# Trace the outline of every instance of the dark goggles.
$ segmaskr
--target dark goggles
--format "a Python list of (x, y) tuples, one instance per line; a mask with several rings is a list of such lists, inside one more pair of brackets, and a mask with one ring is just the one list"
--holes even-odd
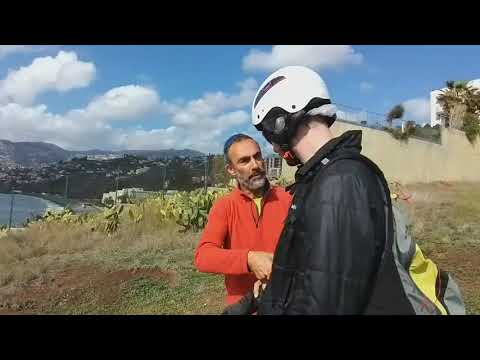
[(266, 140), (272, 143), (274, 138), (280, 135), (285, 129), (287, 124), (291, 119), (294, 114), (290, 114), (282, 109), (278, 108), (276, 109), (272, 109), (262, 122), (261, 124), (257, 125), (257, 129), (261, 131)]
[(300, 121), (308, 117), (307, 112), (317, 107), (330, 103), (331, 101), (319, 98), (316, 98), (311, 100), (307, 106), (303, 109), (294, 113), (290, 113), (279, 107), (271, 109), (260, 124), (256, 125), (257, 130), (261, 131), (267, 141), (272, 144), (274, 143), (286, 135), (285, 133), (289, 126), (291, 127)]

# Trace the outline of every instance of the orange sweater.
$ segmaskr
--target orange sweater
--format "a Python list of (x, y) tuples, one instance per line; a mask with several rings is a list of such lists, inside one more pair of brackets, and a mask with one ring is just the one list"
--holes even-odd
[(251, 290), (256, 279), (253, 273), (248, 271), (247, 262), (247, 255), (249, 251), (257, 251), (274, 252), (291, 203), (291, 195), (281, 187), (271, 186), (262, 201), (262, 211), (259, 218), (255, 203), (250, 197), (237, 188), (229, 194), (219, 199), (214, 205), (209, 213), (208, 220), (195, 253), (195, 264), (199, 271), (212, 273), (225, 274), (225, 284), (227, 292), (226, 303), (230, 304), (236, 302), (244, 295)]

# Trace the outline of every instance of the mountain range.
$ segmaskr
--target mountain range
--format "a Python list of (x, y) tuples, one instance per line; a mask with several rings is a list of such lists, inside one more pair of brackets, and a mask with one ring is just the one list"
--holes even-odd
[(37, 167), (54, 163), (60, 161), (65, 161), (76, 157), (102, 155), (103, 156), (120, 156), (125, 154), (145, 157), (149, 159), (162, 158), (173, 158), (177, 156), (190, 157), (195, 157), (206, 156), (203, 153), (195, 150), (187, 149), (178, 150), (174, 149), (154, 150), (122, 150), (118, 151), (98, 150), (98, 149), (82, 151), (74, 151), (66, 150), (54, 144), (43, 142), (14, 142), (6, 140), (0, 140), (0, 166), (12, 166)]

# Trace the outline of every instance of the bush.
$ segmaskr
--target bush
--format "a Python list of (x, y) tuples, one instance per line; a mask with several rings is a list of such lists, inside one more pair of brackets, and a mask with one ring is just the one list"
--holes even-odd
[(383, 127), (383, 130), (388, 132), (396, 139), (400, 141), (408, 141), (408, 139), (411, 134), (411, 132), (410, 131), (404, 132), (403, 133), (401, 129), (396, 129), (387, 127)]
[(467, 138), (471, 144), (474, 144), (479, 136), (480, 136), (480, 120), (478, 116), (474, 114), (468, 113), (464, 116), (463, 122), (463, 126), (462, 129), (465, 133)]
[(432, 127), (428, 124), (423, 127), (419, 126), (416, 126), (414, 135), (416, 136), (414, 137), (422, 138), (429, 141), (440, 142), (441, 136), (441, 131), (439, 126)]
[[(218, 198), (226, 193), (229, 189), (223, 189), (205, 192), (203, 189), (199, 189), (189, 192), (179, 192), (172, 196), (168, 196), (162, 193), (155, 197), (151, 198), (132, 204), (120, 204), (105, 209), (103, 213), (76, 215), (69, 208), (57, 213), (49, 212), (42, 216), (38, 216), (27, 225), (33, 224), (46, 225), (53, 223), (58, 223), (87, 225), (90, 231), (99, 232), (103, 233), (107, 235), (111, 235), (119, 229), (120, 224), (126, 223), (128, 226), (142, 223), (145, 224), (146, 215), (150, 218), (156, 218), (158, 223), (165, 223), (173, 221), (182, 227), (182, 233), (189, 230), (198, 231), (203, 228), (207, 222), (208, 214), (214, 203)], [(124, 216), (123, 212), (125, 206), (129, 209)]]

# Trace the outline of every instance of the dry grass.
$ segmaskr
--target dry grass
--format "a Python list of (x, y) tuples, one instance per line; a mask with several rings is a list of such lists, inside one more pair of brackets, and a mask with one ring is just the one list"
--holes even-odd
[[(97, 231), (92, 231), (92, 224), (68, 224), (60, 222), (49, 222), (32, 224), (23, 231), (2, 232), (0, 252), (0, 287), (13, 283), (17, 284), (25, 284), (42, 276), (50, 270), (61, 271), (67, 267), (82, 263), (93, 262), (97, 264), (107, 263), (111, 268), (116, 265), (110, 260), (123, 261), (118, 254), (123, 254), (129, 258), (130, 254), (149, 253), (155, 253), (159, 251), (177, 248), (186, 249), (193, 249), (198, 239), (198, 234), (191, 233), (179, 234), (180, 227), (174, 223), (163, 221), (160, 213), (161, 207), (156, 200), (147, 200), (140, 206), (131, 206), (125, 205), (125, 209), (120, 216), (120, 224), (117, 232), (109, 236)], [(142, 214), (143, 218), (139, 223), (131, 220), (128, 213), (130, 207), (137, 214)], [(98, 224), (102, 220), (102, 215), (98, 214), (93, 222)]]
[[(179, 227), (171, 223), (160, 223), (146, 217), (145, 222), (137, 224), (125, 219), (113, 237), (90, 231), (88, 225), (67, 225), (59, 223), (32, 226), (21, 232), (10, 233), (1, 240), (4, 245), (0, 249), (0, 313), (112, 314), (116, 313), (141, 314), (206, 313), (219, 313), (223, 305), (223, 282), (221, 277), (198, 273), (193, 265), (193, 253), (198, 240), (199, 233), (179, 233)], [(176, 280), (167, 284), (156, 278), (155, 273), (170, 273)]]
[(24, 283), (37, 278), (49, 270), (60, 270), (73, 265), (94, 260), (98, 263), (104, 258), (108, 259), (113, 254), (124, 252), (131, 253), (140, 253), (146, 251), (156, 252), (157, 250), (187, 247), (192, 248), (197, 240), (197, 234), (188, 233), (184, 234), (179, 234), (177, 225), (170, 223), (158, 223), (152, 220), (147, 215), (145, 223), (135, 224), (126, 220), (121, 224), (117, 232), (111, 236), (106, 235), (99, 232), (92, 232), (88, 225), (59, 223), (37, 224), (32, 225), (23, 231), (11, 232), (2, 238), (2, 245), (0, 249), (0, 286), (7, 285), (12, 282)]
[(480, 184), (474, 183), (447, 183), (441, 182), (430, 184), (420, 184), (408, 185), (407, 190), (412, 196), (412, 204), (402, 202), (403, 206), (407, 209), (414, 223), (414, 234), (418, 242), (427, 246), (435, 244), (444, 244), (452, 246), (473, 245), (480, 245)]

